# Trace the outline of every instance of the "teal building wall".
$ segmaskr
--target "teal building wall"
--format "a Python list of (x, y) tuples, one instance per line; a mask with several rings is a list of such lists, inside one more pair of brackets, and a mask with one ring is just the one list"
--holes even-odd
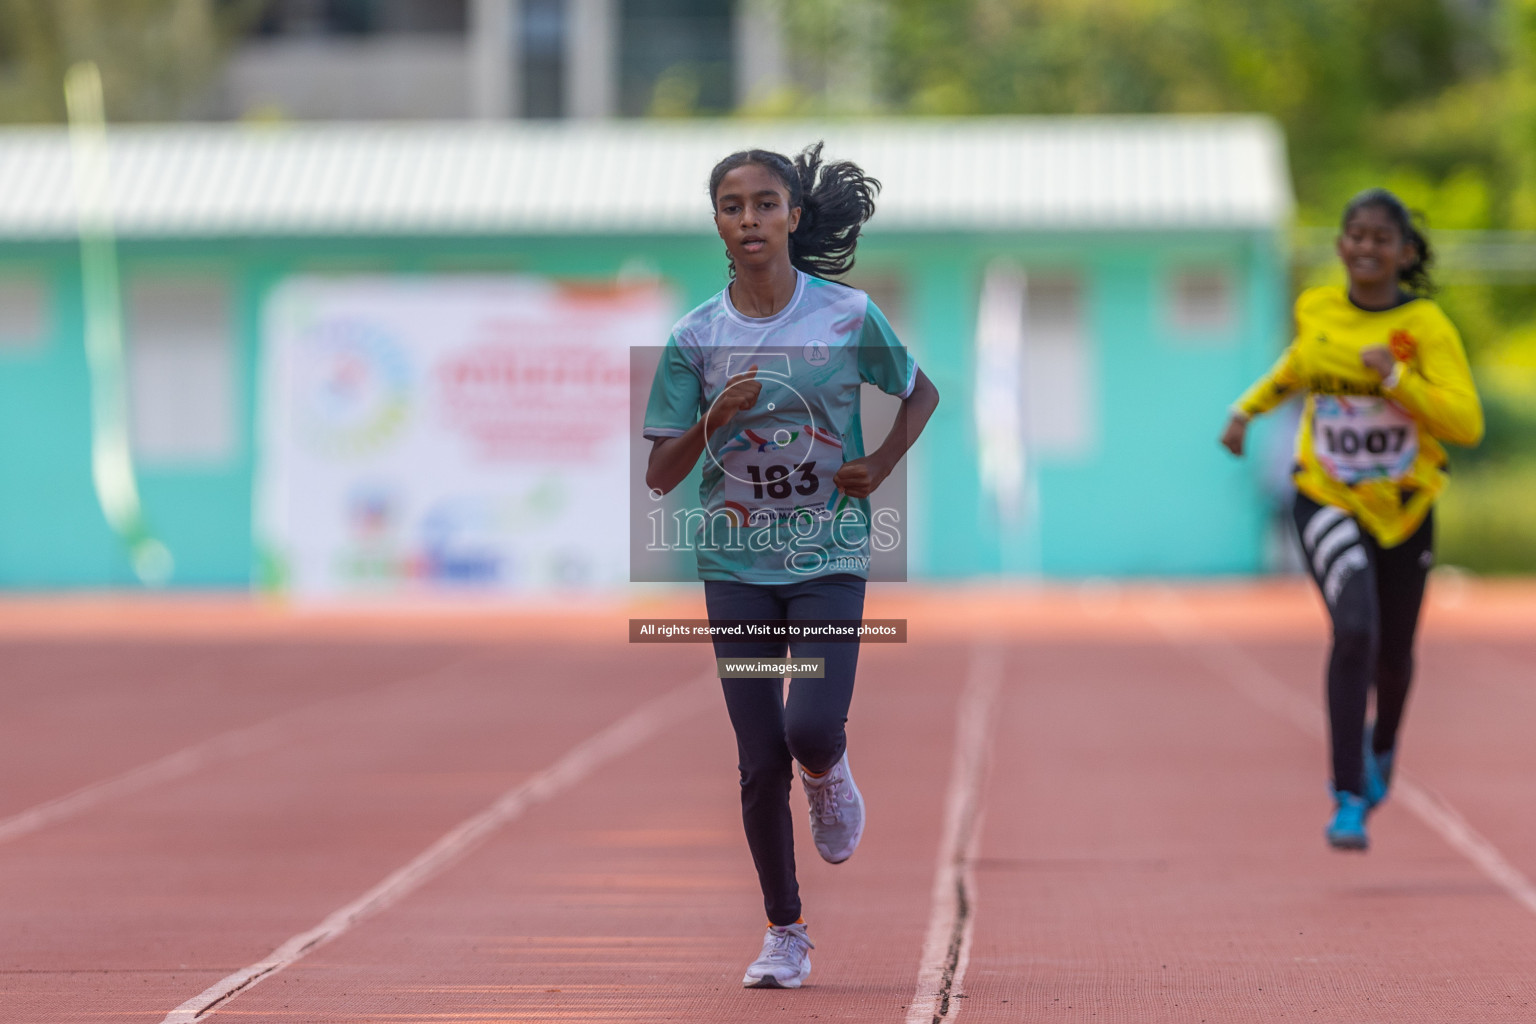
[[(1228, 403), (1268, 364), (1285, 338), (1286, 274), (1279, 236), (1269, 231), (1067, 232), (1034, 235), (884, 234), (875, 229), (862, 240), (852, 284), (875, 280), (901, 306), (895, 320), (944, 399), (916, 454), (907, 506), (916, 521), (908, 569), (913, 578), (948, 579), (995, 576), (1082, 577), (1248, 573), (1260, 569), (1268, 510), (1253, 463), (1231, 460), (1215, 443)], [(289, 274), (430, 274), (503, 272), (604, 280), (640, 265), (669, 282), (683, 311), (724, 286), (724, 258), (713, 236), (581, 237), (392, 237), (124, 241), (119, 255), (125, 283), (140, 275), (210, 274), (227, 281), (236, 353), (237, 433), (230, 457), (215, 465), (139, 465), (145, 514), (177, 559), (174, 586), (240, 589), (256, 579), (252, 511), (260, 310), (273, 287)], [(133, 585), (132, 570), (97, 507), (90, 476), (89, 386), (83, 345), (78, 252), (71, 244), (0, 242), (0, 274), (39, 277), (47, 287), (46, 336), (32, 344), (0, 346), (0, 589)], [(1025, 270), (1072, 271), (1082, 283), (1087, 324), (1095, 350), (1096, 445), (1080, 456), (1033, 459), (1039, 513), (1003, 523), (980, 482), (972, 401), (976, 312), (984, 269), (1001, 256)], [(1228, 336), (1190, 341), (1166, 325), (1162, 283), (1171, 267), (1220, 264), (1239, 284), (1237, 319)]]

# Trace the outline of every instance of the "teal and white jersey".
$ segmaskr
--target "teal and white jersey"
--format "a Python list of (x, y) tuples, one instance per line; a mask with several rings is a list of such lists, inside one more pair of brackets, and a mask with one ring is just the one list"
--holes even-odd
[(876, 305), (861, 291), (799, 272), (794, 296), (782, 311), (769, 318), (746, 318), (731, 305), (728, 288), (695, 309), (675, 325), (654, 378), (644, 420), (644, 436), (650, 440), (680, 436), (703, 416), (730, 378), (755, 366), (762, 389), (756, 405), (713, 431), (705, 446), (698, 509), (687, 516), (701, 579), (767, 584), (795, 582), (834, 572), (868, 577), (870, 511), (868, 499), (852, 499), (839, 493), (831, 481), (842, 464), (865, 455), (860, 420), (860, 387), (865, 381), (904, 399), (915, 385), (917, 366)]

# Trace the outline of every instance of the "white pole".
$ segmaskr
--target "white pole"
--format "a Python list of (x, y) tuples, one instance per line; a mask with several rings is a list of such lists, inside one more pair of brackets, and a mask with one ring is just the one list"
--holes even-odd
[(135, 571), (143, 582), (157, 586), (168, 581), (175, 565), (170, 551), (149, 533), (141, 505), (131, 448), (121, 292), (109, 176), (103, 90), (99, 69), (94, 62), (81, 62), (68, 68), (64, 82), (81, 255), (84, 334), (91, 403), (91, 461), (93, 484), (106, 521), (127, 547)]
[(1027, 282), (1022, 271), (1003, 259), (994, 260), (986, 269), (978, 308), (975, 344), (974, 412), (980, 474), (983, 487), (994, 499), (1000, 522), (1007, 528), (1015, 527), (1021, 510), (1025, 467), (1023, 403), (1024, 318)]
[(521, 5), (519, 0), (471, 0), (469, 15), (469, 106), (472, 117), (484, 120), (496, 120), (519, 116), (522, 110), (522, 84)]
[(616, 112), (618, 64), (617, 0), (568, 0), (564, 80), (567, 116), (579, 119), (611, 118)]

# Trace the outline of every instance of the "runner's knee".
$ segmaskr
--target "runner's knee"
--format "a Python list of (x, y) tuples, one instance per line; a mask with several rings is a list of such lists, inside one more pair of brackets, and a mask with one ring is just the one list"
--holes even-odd
[(1378, 673), (1385, 680), (1406, 680), (1412, 676), (1414, 664), (1412, 651), (1393, 648), (1384, 644), (1378, 654), (1379, 664)]
[(842, 755), (844, 744), (843, 722), (837, 721), (831, 723), (811, 722), (791, 722), (786, 729), (786, 741), (794, 760), (813, 773), (821, 773), (832, 767)]
[(1346, 620), (1335, 624), (1333, 632), (1334, 658), (1362, 671), (1374, 663), (1377, 652), (1377, 632), (1370, 623)]
[(770, 794), (780, 788), (787, 794), (792, 777), (792, 759), (789, 751), (781, 747), (777, 752), (760, 752), (749, 759), (744, 752), (739, 763), (740, 784), (743, 790), (758, 794)]

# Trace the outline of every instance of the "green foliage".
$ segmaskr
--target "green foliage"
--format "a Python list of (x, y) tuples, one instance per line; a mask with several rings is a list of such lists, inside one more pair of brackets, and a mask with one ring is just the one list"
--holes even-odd
[(1461, 470), (1459, 461), (1450, 485), (1438, 503), (1436, 517), (1438, 558), (1441, 562), (1481, 573), (1536, 573), (1536, 459), (1504, 459)]
[(877, 82), (889, 59), (888, 45), (891, 33), (892, 4), (887, 0), (738, 0), (745, 4), (759, 3), (773, 13), (781, 23), (789, 44), (786, 55), (794, 85), (775, 95), (759, 99), (749, 113), (769, 116), (873, 114), (889, 109)]
[[(1286, 134), (1301, 223), (1332, 231), (1346, 199), (1363, 188), (1384, 184), (1427, 217), (1431, 242), (1441, 253), (1438, 299), (1462, 331), (1483, 396), (1489, 427), (1481, 449), (1455, 453), (1458, 475), (1446, 508), (1445, 533), (1449, 560), (1480, 570), (1536, 568), (1536, 275), (1528, 259), (1507, 272), (1479, 270), (1476, 240), (1456, 233), (1536, 229), (1536, 0), (1245, 0), (851, 0), (847, 5), (815, 0), (779, 0), (796, 65), (797, 98), (780, 104), (780, 112), (860, 110), (939, 115), (1262, 112), (1277, 118)], [(1297, 270), (1297, 285), (1343, 280), (1341, 270), (1312, 234)], [(879, 86), (850, 101), (828, 69), (862, 67)]]
[(187, 116), (217, 70), (232, 42), (259, 12), (261, 0), (0, 0), (0, 123), (57, 122), (65, 120), (62, 84), (65, 70), (76, 61), (93, 60), (101, 67), (110, 120), (164, 120)]
[(867, 108), (929, 115), (1263, 111), (1275, 116), (1285, 128), (1304, 205), (1316, 194), (1323, 209), (1333, 208), (1336, 182), (1372, 162), (1378, 125), (1387, 113), (1424, 104), (1428, 110), (1448, 91), (1496, 73), (1500, 66), (1494, 17), (1442, 0), (1010, 0), (858, 0), (830, 5), (819, 0), (780, 0), (805, 109), (836, 109), (835, 77), (806, 70), (869, 65), (878, 87), (862, 104)]

